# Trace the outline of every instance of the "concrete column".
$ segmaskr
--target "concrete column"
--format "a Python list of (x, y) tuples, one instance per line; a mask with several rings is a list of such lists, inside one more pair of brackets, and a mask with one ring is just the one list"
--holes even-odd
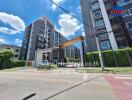
[(114, 32), (113, 34), (112, 30), (113, 32), (112, 27), (110, 23), (108, 15), (106, 10), (105, 5), (103, 0), (98, 0), (99, 2), (100, 7), (104, 21), (106, 28), (107, 32), (109, 32), (111, 33), (108, 33), (108, 37), (111, 44), (112, 50), (114, 50), (114, 51), (118, 49), (117, 43), (115, 39)]
[(31, 44), (33, 40), (32, 41), (33, 36), (33, 32), (34, 24), (32, 22), (32, 25), (30, 37), (28, 49), (27, 58), (26, 60), (28, 60), (26, 61), (30, 60), (30, 56), (31, 48)]
[(86, 65), (84, 63), (84, 42), (85, 41), (81, 40), (80, 52), (81, 62), (81, 66), (82, 66)]

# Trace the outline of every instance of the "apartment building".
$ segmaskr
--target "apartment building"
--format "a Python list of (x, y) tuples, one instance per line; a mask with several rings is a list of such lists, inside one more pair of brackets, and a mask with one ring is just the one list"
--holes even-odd
[[(49, 18), (43, 17), (40, 18), (32, 23), (26, 27), (23, 41), (20, 55), (20, 59), (24, 60), (28, 60), (30, 61), (34, 60), (35, 56), (35, 51), (38, 49), (42, 49), (42, 50), (55, 47), (64, 42), (68, 40), (59, 32), (60, 31), (55, 30), (55, 28), (53, 24), (47, 19)], [(60, 62), (64, 60), (63, 59), (70, 55), (67, 55), (67, 52), (70, 52), (71, 49), (66, 49), (67, 47), (66, 48), (58, 49), (56, 49), (51, 52), (49, 52), (43, 53), (43, 60), (47, 60), (51, 62)], [(71, 54), (74, 56), (77, 55), (76, 51), (79, 52), (76, 50), (73, 51), (75, 52)]]
[(126, 26), (127, 29), (125, 30), (129, 33), (128, 36), (128, 41), (131, 47), (132, 45), (132, 0), (118, 0), (117, 3), (118, 6), (120, 6), (124, 7), (125, 11), (122, 15), (122, 17)]
[(14, 54), (13, 58), (11, 59), (15, 60), (19, 60), (20, 52), (21, 47), (14, 45), (12, 45), (0, 44), (0, 50), (9, 49), (7, 50), (12, 50)]
[[(95, 51), (97, 50), (95, 38), (94, 37), (90, 38), (89, 37), (94, 34), (95, 34), (94, 30), (96, 30), (96, 34), (97, 32), (99, 35), (98, 39), (99, 38), (101, 49), (104, 50), (112, 49), (115, 50), (119, 48), (122, 48), (131, 47), (131, 39), (129, 34), (130, 34), (127, 27), (126, 23), (123, 18), (122, 16), (112, 16), (111, 11), (113, 6), (118, 6), (118, 2), (116, 2), (120, 0), (80, 0), (81, 4), (82, 16), (84, 24), (84, 28), (86, 37), (87, 51)], [(131, 23), (132, 19), (129, 19), (129, 23), (130, 21)], [(130, 2), (132, 1), (128, 0), (126, 1), (130, 1)], [(131, 7), (132, 7), (132, 6), (128, 6)]]
[[(42, 17), (37, 20), (33, 22), (28, 26), (27, 26), (25, 30), (24, 39), (22, 45), (21, 52), (20, 56), (21, 54), (20, 58), (24, 60), (34, 60), (35, 55), (35, 51), (38, 49), (46, 49), (52, 47), (54, 44), (54, 25), (47, 19), (49, 18), (43, 17)], [(47, 57), (47, 59), (51, 59), (49, 58), (51, 54), (49, 53)]]

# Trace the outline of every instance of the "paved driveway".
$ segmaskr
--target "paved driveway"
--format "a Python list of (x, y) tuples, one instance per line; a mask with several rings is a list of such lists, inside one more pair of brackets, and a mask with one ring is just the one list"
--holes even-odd
[(105, 80), (103, 75), (99, 74), (80, 74), (76, 73), (72, 70), (66, 69), (62, 69), (58, 71), (57, 70), (52, 72), (47, 72), (27, 71), (20, 71), (4, 72), (0, 72), (0, 100), (118, 100), (117, 97), (113, 91), (113, 87)]

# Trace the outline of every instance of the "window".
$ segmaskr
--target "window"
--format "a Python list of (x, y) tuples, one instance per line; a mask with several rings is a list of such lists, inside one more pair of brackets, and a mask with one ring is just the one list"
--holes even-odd
[(110, 2), (106, 2), (105, 5), (105, 6), (107, 9), (111, 8), (111, 3)]
[(101, 42), (101, 47), (103, 50), (110, 49), (110, 44), (108, 40)]
[(118, 0), (117, 3), (118, 6), (124, 6), (124, 1), (120, 0)]
[(128, 29), (132, 30), (132, 22), (130, 22), (128, 23), (127, 24)]
[(95, 21), (96, 25), (96, 26), (100, 26), (104, 25), (104, 23), (103, 19), (100, 19)]
[(18, 54), (15, 54), (16, 59), (18, 56)]
[(114, 34), (121, 34), (122, 33), (122, 29), (120, 28), (114, 30)]
[(132, 1), (132, 0), (122, 0), (125, 2), (123, 3), (129, 3), (131, 1)]
[(8, 47), (7, 47), (6, 49), (12, 49)]
[(99, 4), (100, 3), (96, 2), (95, 3), (91, 5), (92, 9), (92, 10), (96, 10), (99, 9)]
[(128, 3), (132, 1), (132, 0), (118, 0), (117, 2), (118, 6), (123, 6)]
[(94, 14), (95, 17), (99, 17), (102, 16), (100, 9), (98, 12), (97, 10)]
[(16, 52), (19, 52), (19, 49), (16, 49)]
[(24, 45), (23, 48), (26, 49), (27, 47), (27, 45)]
[(127, 43), (126, 40), (119, 40), (118, 39), (117, 44), (119, 48), (127, 47)]
[(132, 15), (132, 9), (131, 7), (130, 12)]
[(99, 34), (99, 36), (104, 36), (106, 33), (106, 31), (100, 31)]

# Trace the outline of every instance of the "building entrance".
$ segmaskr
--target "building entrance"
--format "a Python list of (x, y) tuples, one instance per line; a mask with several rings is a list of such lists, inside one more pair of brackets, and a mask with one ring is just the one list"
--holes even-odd
[[(34, 67), (39, 67), (39, 66), (43, 61), (44, 59), (47, 60), (54, 62), (64, 62), (65, 58), (64, 57), (64, 52), (63, 54), (64, 51), (62, 49), (68, 46), (72, 45), (77, 42), (81, 42), (80, 51), (80, 55), (82, 67), (84, 64), (84, 36), (80, 36), (75, 38), (74, 38), (58, 45), (51, 48), (45, 49), (40, 49), (36, 50), (35, 55), (34, 63)], [(47, 56), (48, 52), (50, 56)], [(53, 53), (54, 56), (52, 56)], [(56, 58), (58, 59), (55, 59)]]

